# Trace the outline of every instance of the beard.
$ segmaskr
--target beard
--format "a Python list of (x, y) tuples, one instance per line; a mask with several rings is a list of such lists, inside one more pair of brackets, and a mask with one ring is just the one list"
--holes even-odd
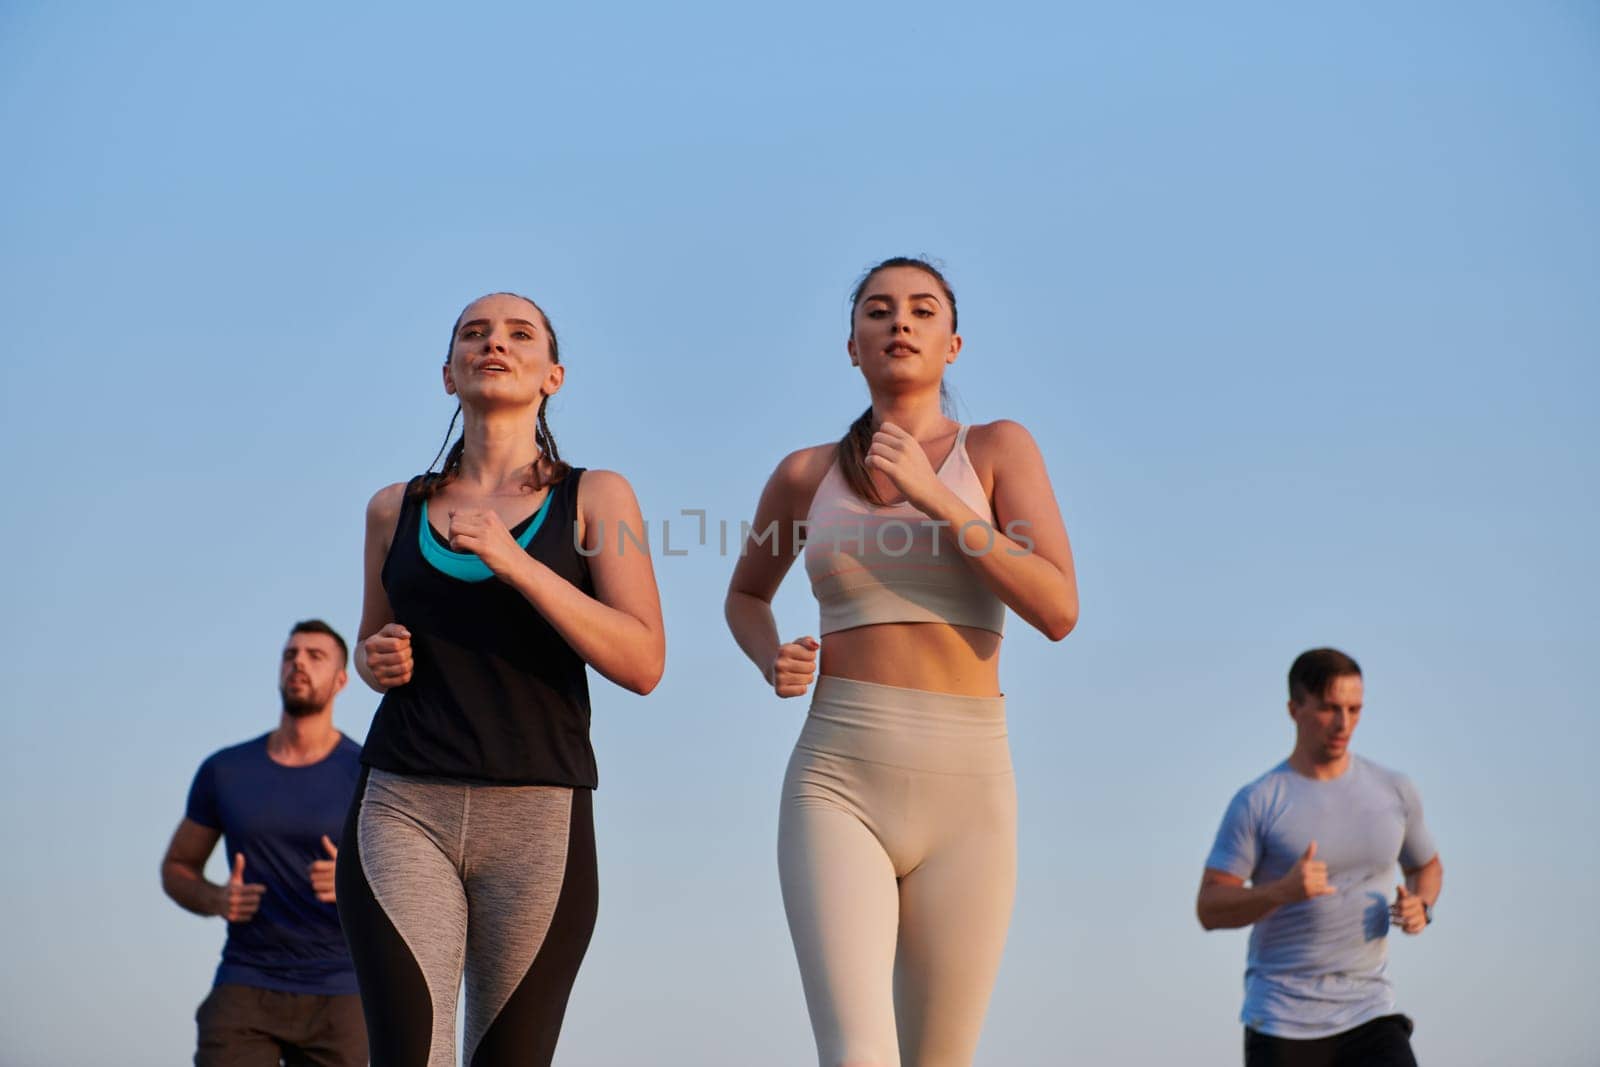
[(317, 693), (314, 687), (308, 687), (308, 695), (303, 697), (291, 696), (285, 687), (280, 687), (282, 710), (293, 718), (302, 718), (316, 714), (324, 708), (326, 701), (321, 694)]

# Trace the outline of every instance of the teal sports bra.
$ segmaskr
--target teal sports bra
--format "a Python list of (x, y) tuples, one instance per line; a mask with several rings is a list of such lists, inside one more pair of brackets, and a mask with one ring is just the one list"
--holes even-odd
[[(494, 576), (491, 570), (475, 553), (459, 553), (444, 545), (428, 520), (428, 503), (425, 498), (421, 504), (421, 513), (419, 525), (419, 546), (423, 559), (437, 570), (456, 579), (468, 582), (482, 582)], [(526, 528), (515, 539), (518, 545), (525, 550), (543, 523), (554, 494), (552, 490), (546, 497), (538, 510), (526, 522)]]

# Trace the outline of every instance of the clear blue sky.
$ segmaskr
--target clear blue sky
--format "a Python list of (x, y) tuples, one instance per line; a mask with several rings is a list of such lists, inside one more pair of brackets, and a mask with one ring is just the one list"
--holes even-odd
[[(930, 253), (949, 265), (967, 346), (950, 377), (965, 421), (1016, 418), (1041, 442), (1075, 542), (1084, 605), (1079, 630), (1055, 646), (1012, 619), (1002, 666), (1021, 793), (1021, 887), (980, 1064), (1236, 1062), (1244, 934), (1200, 932), (1192, 897), (1215, 824), (1233, 790), (1288, 752), (1282, 674), (1301, 648), (1334, 643), (1366, 667), (1368, 710), (1354, 747), (1418, 782), (1448, 873), (1435, 927), (1392, 948), (1392, 969), (1425, 1063), (1591, 1064), (1600, 1059), (1595, 658), (1600, 273), (1600, 8), (1575, 2), (1286, 5), (509, 5), (443, 10), (388, 6), (8, 3), (0, 13), (0, 309), (5, 351), (0, 417), (7, 472), (0, 849), (0, 1063), (182, 1063), (224, 931), (161, 896), (156, 866), (200, 759), (275, 722), (274, 661), (290, 621), (315, 614), (354, 634), (364, 501), (429, 462), (451, 414), (436, 371), (452, 317), (474, 295), (508, 287), (537, 297), (555, 322), (570, 373), (550, 418), (565, 455), (628, 475), (655, 523), (692, 507), (737, 524), (783, 452), (837, 437), (866, 401), (843, 350), (846, 292), (863, 265), (892, 253)], [(712, 545), (657, 562), (670, 639), (666, 679), (648, 699), (595, 682), (602, 916), (570, 1009), (559, 1062), (568, 1065), (814, 1063), (774, 870), (777, 788), (805, 706), (768, 696), (725, 632), (719, 606), (731, 564)], [(777, 602), (785, 633), (813, 632), (816, 612), (798, 568)], [(338, 704), (343, 728), (363, 737), (377, 699), (356, 681)]]

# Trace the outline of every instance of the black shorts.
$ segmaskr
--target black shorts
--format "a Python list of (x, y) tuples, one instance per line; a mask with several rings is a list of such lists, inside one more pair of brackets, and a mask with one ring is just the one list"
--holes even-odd
[(195, 1067), (279, 1067), (280, 1062), (291, 1067), (364, 1067), (368, 1061), (368, 1043), (360, 1000), (356, 994), (324, 995), (290, 993), (235, 984), (217, 984), (197, 1009), (198, 1040)]
[(1244, 1042), (1245, 1067), (1418, 1067), (1409, 1042), (1413, 1027), (1412, 1021), (1402, 1013), (1379, 1017), (1350, 1030), (1323, 1038), (1306, 1040), (1275, 1037), (1246, 1028)]

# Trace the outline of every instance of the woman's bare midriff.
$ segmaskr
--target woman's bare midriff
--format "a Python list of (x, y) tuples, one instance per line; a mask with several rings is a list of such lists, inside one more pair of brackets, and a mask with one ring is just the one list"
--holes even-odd
[(837, 631), (821, 637), (819, 674), (885, 685), (969, 696), (999, 696), (998, 664), (1001, 635), (985, 630), (942, 623), (884, 623)]

